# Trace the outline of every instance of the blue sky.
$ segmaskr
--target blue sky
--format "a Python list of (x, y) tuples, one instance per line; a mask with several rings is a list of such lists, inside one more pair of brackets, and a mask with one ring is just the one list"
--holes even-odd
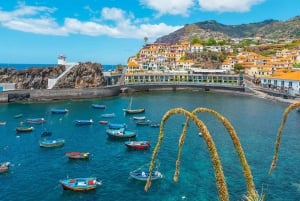
[(57, 56), (62, 53), (66, 55), (69, 62), (97, 62), (103, 64), (126, 64), (128, 57), (136, 54), (144, 44), (144, 37), (148, 37), (148, 43), (154, 42), (156, 38), (170, 33), (180, 28), (184, 25), (207, 20), (215, 20), (220, 23), (230, 25), (258, 22), (269, 19), (285, 21), (300, 14), (300, 1), (296, 0), (174, 0), (37, 0), (26, 0), (22, 1), (6, 0), (0, 0), (0, 63), (26, 63), (53, 64), (57, 62)]

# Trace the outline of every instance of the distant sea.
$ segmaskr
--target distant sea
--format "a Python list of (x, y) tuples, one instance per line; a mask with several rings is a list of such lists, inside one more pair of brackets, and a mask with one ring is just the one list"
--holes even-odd
[[(14, 68), (18, 70), (22, 70), (32, 68), (45, 68), (55, 66), (57, 66), (57, 64), (12, 64), (4, 63), (0, 63), (0, 68)], [(104, 70), (108, 70), (115, 69), (117, 65), (102, 65), (102, 66)]]

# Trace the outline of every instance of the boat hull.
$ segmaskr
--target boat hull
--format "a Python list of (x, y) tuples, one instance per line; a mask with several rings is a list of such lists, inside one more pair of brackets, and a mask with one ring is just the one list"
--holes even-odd
[(60, 183), (63, 189), (66, 190), (78, 192), (82, 192), (86, 191), (95, 190), (97, 186), (97, 182), (96, 178), (76, 178), (72, 179), (60, 180)]
[(124, 143), (129, 149), (138, 150), (147, 150), (150, 146), (150, 142), (148, 141), (128, 141)]
[(92, 125), (93, 124), (93, 120), (75, 120), (75, 125), (81, 126), (88, 125)]
[(141, 109), (126, 109), (124, 110), (126, 114), (135, 114), (144, 113), (145, 111), (145, 109), (143, 108), (139, 108)]
[(34, 128), (32, 127), (17, 127), (16, 129), (17, 133), (27, 133), (32, 132)]
[(87, 152), (67, 152), (66, 155), (69, 159), (88, 159), (89, 157), (89, 153)]
[[(141, 181), (147, 181), (147, 180), (149, 176), (149, 171), (136, 170), (138, 171), (134, 171), (130, 172), (130, 176), (135, 179)], [(163, 176), (159, 171), (155, 171), (153, 172), (152, 173), (152, 177), (151, 179), (152, 181), (157, 180), (163, 178)]]
[(106, 131), (107, 135), (111, 138), (118, 139), (123, 139), (134, 138), (136, 137), (136, 133), (133, 131), (131, 131), (123, 129), (107, 129)]
[(52, 109), (51, 112), (53, 114), (65, 114), (69, 111), (66, 109)]
[(61, 139), (53, 140), (46, 139), (39, 142), (40, 147), (49, 148), (60, 147), (64, 145), (65, 141), (66, 140)]

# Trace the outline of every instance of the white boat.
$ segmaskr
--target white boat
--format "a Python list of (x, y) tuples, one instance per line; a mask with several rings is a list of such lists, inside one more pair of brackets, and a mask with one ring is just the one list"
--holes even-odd
[(144, 116), (134, 116), (133, 119), (136, 120), (145, 120), (147, 118)]
[(102, 114), (101, 117), (106, 118), (110, 118), (115, 117), (115, 113), (109, 113), (107, 114)]

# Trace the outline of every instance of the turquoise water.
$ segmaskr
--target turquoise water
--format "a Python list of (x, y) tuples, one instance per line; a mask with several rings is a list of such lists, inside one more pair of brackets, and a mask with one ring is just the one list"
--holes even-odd
[[(149, 162), (158, 137), (159, 129), (146, 126), (136, 126), (132, 116), (125, 116), (122, 109), (127, 107), (131, 98), (127, 96), (118, 97), (78, 101), (64, 101), (44, 103), (13, 103), (0, 105), (0, 121), (6, 120), (8, 125), (0, 126), (0, 161), (10, 161), (12, 165), (9, 172), (0, 175), (0, 200), (9, 201), (24, 200), (56, 200), (85, 200), (89, 201), (100, 200), (111, 201), (122, 200), (158, 200), (171, 201), (188, 200), (213, 201), (218, 199), (214, 173), (207, 149), (194, 124), (190, 124), (184, 146), (178, 184), (173, 182), (173, 177), (178, 147), (178, 140), (185, 118), (181, 115), (174, 115), (167, 121), (165, 129), (165, 136), (157, 158), (161, 161), (159, 169), (165, 177), (161, 180), (153, 182), (149, 191), (144, 191), (144, 182), (137, 181), (129, 178), (129, 172)], [(132, 106), (138, 108), (143, 107), (147, 110), (144, 115), (152, 121), (159, 122), (164, 114), (171, 108), (180, 107), (191, 110), (197, 107), (207, 107), (217, 111), (229, 119), (239, 135), (248, 162), (251, 168), (257, 190), (266, 192), (267, 200), (278, 201), (300, 200), (300, 176), (299, 172), (300, 160), (298, 154), (300, 150), (299, 132), (300, 128), (300, 113), (292, 112), (289, 117), (283, 135), (279, 155), (278, 166), (270, 177), (268, 172), (274, 150), (276, 134), (280, 124), (282, 115), (287, 104), (253, 97), (214, 93), (190, 92), (156, 92), (133, 95)], [(246, 193), (246, 187), (240, 164), (229, 136), (223, 126), (213, 116), (206, 114), (197, 115), (207, 126), (214, 139), (220, 156), (230, 195), (230, 200), (241, 200)], [(148, 140), (152, 143), (150, 150), (142, 151), (129, 151), (125, 146), (123, 141), (110, 140), (105, 133), (105, 126), (98, 123), (101, 119), (101, 114), (114, 112), (116, 116), (108, 120), (114, 123), (127, 123), (128, 129), (136, 131), (138, 140)], [(82, 193), (64, 191), (58, 183), (59, 179), (96, 176), (104, 183), (94, 191)], [(34, 125), (35, 129), (32, 133), (16, 135), (15, 129), (25, 118), (45, 117), (46, 121), (44, 125)], [(64, 138), (66, 142), (63, 147), (50, 149), (39, 147), (38, 142), (41, 138), (41, 133), (46, 130), (52, 132), (52, 138)], [(64, 155), (68, 151), (87, 151), (91, 153), (90, 159), (86, 161), (71, 161)], [(90, 126), (75, 126), (74, 119), (93, 119), (95, 123)], [(69, 113), (62, 115), (54, 115), (49, 113), (52, 108), (69, 108)], [(90, 106), (94, 103), (107, 105), (106, 110), (94, 109)], [(14, 119), (13, 116), (20, 113), (24, 115), (21, 119)]]

